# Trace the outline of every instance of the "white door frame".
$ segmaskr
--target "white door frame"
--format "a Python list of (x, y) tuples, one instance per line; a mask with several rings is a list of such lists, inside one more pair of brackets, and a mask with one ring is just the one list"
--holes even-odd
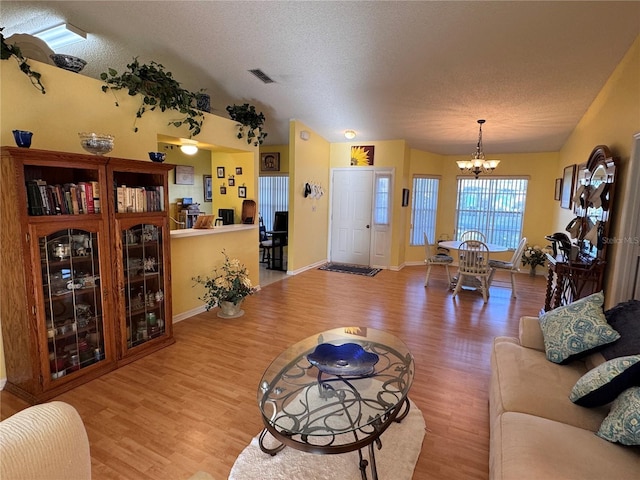
[(615, 201), (619, 202), (618, 198), (622, 198), (621, 213), (618, 230), (621, 236), (612, 238), (609, 240), (615, 243), (614, 248), (610, 281), (612, 286), (611, 290), (607, 295), (607, 307), (609, 308), (619, 303), (633, 298), (640, 299), (640, 192), (639, 186), (640, 182), (640, 131), (633, 136), (632, 150), (626, 175), (626, 192), (620, 192), (624, 194), (617, 197)]
[[(370, 221), (371, 228), (370, 233), (369, 266), (374, 265), (379, 268), (389, 268), (391, 255), (391, 243), (390, 239), (392, 232), (393, 221), (394, 193), (395, 168), (391, 167), (341, 167), (331, 168), (330, 173), (330, 178), (329, 219), (328, 239), (327, 248), (327, 258), (331, 260), (332, 230), (333, 207), (334, 183), (334, 171), (349, 171), (354, 169), (372, 171), (373, 173), (372, 197)], [(375, 185), (376, 173), (387, 173), (391, 175), (389, 214), (388, 238), (383, 246), (377, 244), (381, 237), (384, 238), (384, 235), (378, 235), (385, 232), (378, 232), (375, 224), (373, 221), (373, 208), (375, 208)], [(374, 256), (382, 250), (385, 253), (386, 265), (380, 265), (380, 255), (377, 255), (374, 262)]]

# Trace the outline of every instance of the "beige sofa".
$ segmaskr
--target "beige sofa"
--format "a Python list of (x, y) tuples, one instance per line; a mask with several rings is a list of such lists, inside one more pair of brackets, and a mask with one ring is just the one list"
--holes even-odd
[(579, 479), (610, 480), (640, 479), (640, 447), (630, 447), (611, 443), (595, 435), (610, 407), (586, 408), (573, 404), (568, 397), (574, 385), (587, 371), (605, 361), (603, 356), (597, 353), (565, 365), (558, 365), (547, 360), (544, 351), (544, 343), (538, 317), (522, 317), (520, 323), (519, 338), (497, 337), (494, 342), (491, 359), (492, 371), (490, 390), (490, 479), (530, 479)]
[(0, 423), (0, 480), (83, 480), (91, 478), (91, 462), (88, 437), (83, 423), (78, 413), (72, 406), (62, 402), (56, 401), (40, 405), (36, 405), (19, 412)]

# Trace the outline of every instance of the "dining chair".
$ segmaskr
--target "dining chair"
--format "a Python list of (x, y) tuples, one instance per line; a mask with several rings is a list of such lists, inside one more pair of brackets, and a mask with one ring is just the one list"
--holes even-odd
[(489, 259), (489, 266), (491, 270), (489, 278), (489, 286), (491, 286), (495, 272), (499, 270), (509, 271), (511, 279), (512, 297), (516, 299), (516, 287), (515, 274), (520, 271), (521, 261), (522, 255), (526, 246), (527, 238), (523, 237), (519, 243), (510, 261), (493, 260)]
[(449, 265), (453, 263), (453, 259), (451, 256), (441, 253), (433, 254), (433, 248), (429, 241), (426, 233), (423, 232), (425, 248), (425, 259), (424, 261), (427, 266), (427, 269), (424, 286), (427, 287), (431, 271), (432, 265), (443, 265), (446, 271), (449, 284), (451, 286), (451, 277), (449, 269)]
[(269, 263), (271, 256), (271, 251), (273, 244), (271, 237), (267, 233), (266, 227), (263, 222), (262, 215), (259, 218), (259, 247), (262, 251), (262, 256), (261, 263)]
[(458, 271), (456, 285), (453, 294), (453, 298), (457, 295), (463, 286), (468, 286), (480, 291), (483, 295), (484, 303), (487, 303), (489, 292), (489, 278), (490, 272), (489, 263), (489, 250), (486, 243), (476, 240), (463, 241), (458, 250), (459, 256)]
[(487, 243), (486, 237), (482, 232), (475, 230), (469, 230), (464, 232), (463, 232), (461, 236), (460, 241), (475, 240), (480, 241), (484, 243)]

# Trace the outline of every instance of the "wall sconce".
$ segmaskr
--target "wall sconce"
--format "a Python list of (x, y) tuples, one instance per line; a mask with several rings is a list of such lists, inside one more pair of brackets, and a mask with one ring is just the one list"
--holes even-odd
[(181, 139), (181, 144), (180, 148), (183, 153), (187, 155), (193, 155), (197, 153), (198, 152), (197, 141), (189, 139)]
[(56, 51), (61, 48), (87, 39), (87, 33), (80, 29), (70, 24), (66, 23), (32, 34), (36, 37), (46, 42), (52, 50)]
[(345, 138), (349, 140), (351, 140), (355, 138), (356, 136), (356, 132), (352, 130), (346, 130), (344, 133)]

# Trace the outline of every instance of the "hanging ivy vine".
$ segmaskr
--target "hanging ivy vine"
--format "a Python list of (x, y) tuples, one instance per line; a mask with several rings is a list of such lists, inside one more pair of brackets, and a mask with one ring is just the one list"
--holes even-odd
[(195, 107), (202, 92), (194, 93), (182, 88), (180, 83), (174, 79), (172, 73), (165, 70), (163, 65), (153, 61), (148, 64), (140, 64), (137, 57), (127, 67), (128, 71), (120, 74), (113, 68), (109, 68), (107, 72), (101, 73), (100, 78), (106, 83), (102, 87), (103, 92), (112, 91), (116, 100), (116, 106), (120, 106), (115, 91), (125, 89), (130, 96), (142, 95), (141, 105), (136, 113), (136, 121), (134, 121), (134, 132), (138, 131), (136, 124), (137, 120), (148, 110), (152, 111), (158, 108), (163, 112), (168, 109), (174, 110), (183, 115), (180, 119), (170, 121), (169, 125), (177, 127), (187, 125), (191, 137), (198, 135), (201, 130), (204, 119), (203, 113)]

